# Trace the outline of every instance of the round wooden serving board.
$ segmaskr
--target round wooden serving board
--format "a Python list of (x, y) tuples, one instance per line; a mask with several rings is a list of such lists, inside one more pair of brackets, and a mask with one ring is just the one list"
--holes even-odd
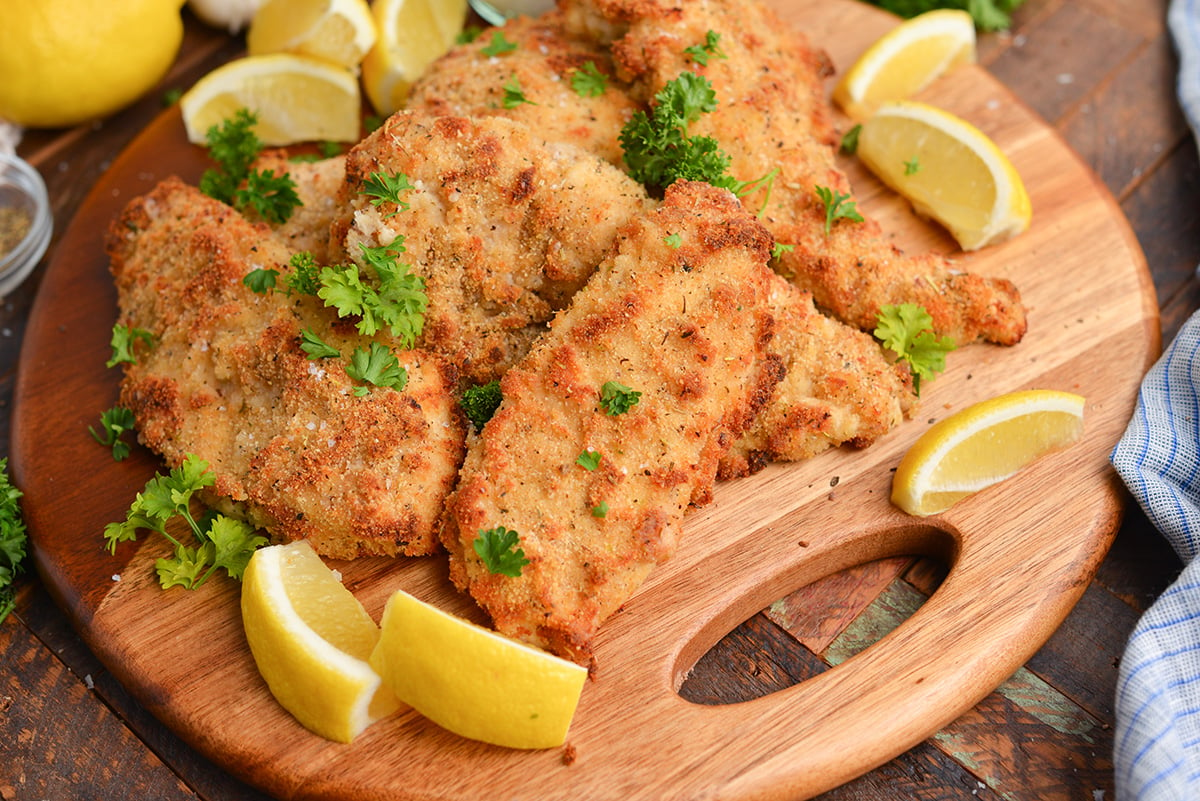
[[(516, 752), (460, 739), (407, 710), (375, 724), (351, 745), (331, 744), (304, 730), (276, 705), (256, 671), (242, 635), (236, 582), (214, 579), (196, 592), (159, 590), (152, 566), (163, 544), (150, 537), (107, 554), (102, 527), (119, 519), (160, 463), (142, 448), (118, 464), (86, 432), (117, 399), (119, 371), (105, 368), (116, 305), (102, 244), (104, 231), (123, 205), (172, 172), (195, 181), (206, 164), (202, 151), (186, 142), (177, 110), (164, 113), (101, 178), (63, 237), (41, 287), (24, 342), (13, 419), (12, 471), (24, 498), (36, 565), (49, 588), (103, 662), (148, 707), (191, 744), (233, 773), (282, 798), (427, 799), (795, 799), (816, 794), (869, 770), (925, 739), (999, 685), (1047, 640), (1085, 588), (1118, 526), (1125, 496), (1106, 458), (1132, 412), (1139, 380), (1159, 351), (1157, 305), (1140, 249), (1114, 201), (1058, 136), (981, 68), (968, 65), (939, 80), (923, 97), (972, 121), (997, 141), (1026, 181), (1035, 208), (1032, 229), (1011, 242), (960, 258), (964, 268), (1015, 280), (1029, 309), (1029, 334), (1014, 348), (973, 345), (950, 354), (948, 372), (926, 385), (917, 416), (865, 452), (839, 451), (718, 486), (715, 501), (689, 518), (679, 550), (601, 630), (596, 651), (599, 669), (585, 689), (568, 738), (573, 761), (560, 750)], [(939, 556), (950, 566), (948, 577), (916, 614), (877, 644), (811, 680), (753, 701), (704, 707), (681, 699), (676, 690), (693, 663), (729, 630), (776, 599), (831, 572), (881, 557), (916, 554)], [(930, 420), (1002, 392), (1035, 386), (1075, 391), (1088, 398), (1083, 441), (932, 519), (909, 518), (888, 503), (892, 469)], [(377, 620), (387, 597), (398, 587), (477, 620), (480, 613), (447, 582), (444, 558), (339, 562), (345, 581)], [(842, 69), (895, 20), (852, 0), (772, 1), (786, 18), (827, 50)], [(846, 159), (861, 209), (877, 217), (903, 247), (954, 250), (952, 241)]]

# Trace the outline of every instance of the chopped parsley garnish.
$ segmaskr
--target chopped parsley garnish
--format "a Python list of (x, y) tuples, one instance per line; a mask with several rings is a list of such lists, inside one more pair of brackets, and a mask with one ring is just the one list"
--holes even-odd
[(264, 268), (256, 268), (244, 276), (242, 283), (246, 286), (253, 292), (257, 294), (266, 294), (275, 288), (279, 271), (274, 269)]
[(663, 238), (663, 242), (670, 247), (677, 250), (682, 244), (682, 237), (678, 232), (667, 235)]
[(307, 328), (300, 331), (301, 341), (300, 348), (305, 352), (310, 360), (315, 360), (327, 358), (337, 358), (341, 355), (337, 349), (329, 345), (319, 338), (314, 332)]
[(773, 244), (771, 256), (772, 259), (779, 259), (786, 253), (794, 251), (796, 245), (783, 243), (778, 241)]
[[(191, 589), (199, 587), (218, 569), (224, 569), (231, 578), (240, 579), (254, 550), (269, 541), (247, 523), (219, 514), (205, 515), (198, 521), (191, 512), (191, 499), (197, 491), (214, 484), (216, 478), (208, 469), (208, 463), (188, 453), (182, 464), (167, 475), (158, 474), (148, 482), (132, 504), (124, 521), (106, 524), (104, 535), (109, 553), (115, 553), (118, 543), (137, 540), (138, 530), (145, 529), (158, 532), (174, 546), (174, 556), (157, 559), (155, 565), (160, 584), (165, 589), (176, 585)], [(195, 545), (190, 546), (168, 531), (168, 523), (177, 518), (182, 519), (190, 530)]]
[(130, 326), (123, 326), (118, 323), (113, 326), (110, 342), (112, 350), (112, 355), (105, 365), (110, 368), (122, 363), (136, 364), (136, 357), (134, 351), (137, 342), (141, 341), (148, 347), (153, 345), (153, 336), (150, 332), (143, 329)]
[(945, 8), (965, 10), (969, 12), (978, 28), (984, 31), (995, 31), (1007, 29), (1011, 24), (1011, 13), (1021, 6), (1024, 0), (868, 0), (868, 2), (906, 18), (936, 9)]
[(850, 199), (852, 195), (841, 193), (824, 186), (816, 186), (816, 193), (824, 204), (826, 209), (826, 216), (824, 229), (826, 236), (830, 233), (833, 223), (839, 219), (844, 219), (856, 222), (861, 222), (865, 220), (856, 209), (856, 203)]
[(576, 464), (589, 471), (593, 471), (597, 469), (600, 463), (602, 456), (599, 452), (589, 449), (580, 453), (576, 460)]
[(316, 295), (320, 287), (319, 278), (320, 268), (311, 252), (303, 251), (292, 255), (288, 262), (293, 271), (286, 279), (289, 292), (293, 291), (303, 295)]
[(605, 93), (608, 83), (608, 77), (598, 69), (594, 61), (587, 61), (583, 67), (573, 71), (570, 78), (572, 88), (580, 97), (598, 97)]
[(482, 430), (487, 421), (491, 419), (503, 400), (499, 380), (494, 380), (484, 384), (477, 385), (466, 389), (462, 394), (460, 401), (460, 405), (465, 414), (477, 431)]
[(483, 32), (483, 28), (477, 25), (466, 25), (459, 33), (456, 37), (455, 42), (458, 45), (470, 44), (478, 39)]
[(276, 177), (273, 170), (258, 170), (251, 167), (264, 146), (252, 129), (258, 119), (254, 113), (242, 107), (233, 116), (207, 129), (206, 139), (209, 155), (219, 166), (205, 170), (198, 185), (204, 194), (244, 212), (250, 209), (266, 221), (278, 224), (286, 221), (297, 206), (301, 205), (294, 181), (285, 173)]
[(600, 395), (600, 405), (608, 415), (613, 416), (625, 413), (638, 403), (642, 393), (615, 381), (608, 381), (602, 385)]
[(514, 75), (503, 85), (503, 95), (502, 106), (506, 109), (512, 109), (524, 104), (538, 105), (533, 101), (528, 99), (520, 85), (518, 78)]
[(706, 34), (704, 43), (691, 46), (684, 48), (684, 52), (695, 62), (706, 67), (710, 58), (717, 58), (724, 59), (728, 57), (720, 50), (719, 42), (722, 35), (709, 29)]
[(945, 355), (956, 348), (956, 343), (950, 337), (938, 337), (932, 329), (932, 318), (922, 305), (910, 303), (883, 306), (877, 316), (878, 324), (873, 334), (887, 348), (896, 353), (899, 359), (908, 363), (913, 379), (914, 393), (919, 396), (921, 379), (926, 378), (932, 380), (935, 374), (945, 370)]
[(424, 314), (428, 304), (424, 278), (409, 272), (410, 266), (397, 260), (397, 255), (405, 250), (399, 236), (391, 245), (372, 247), (360, 245), (364, 260), (373, 270), (377, 280), (373, 284), (364, 279), (357, 264), (323, 267), (319, 274), (320, 289), (315, 293), (341, 317), (358, 316), (357, 330), (365, 336), (372, 336), (384, 326), (401, 341), (401, 347), (410, 348), (423, 330)]
[(401, 194), (414, 188), (404, 173), (389, 174), (374, 171), (363, 184), (363, 189), (359, 192), (371, 198), (370, 203), (377, 208), (386, 203), (393, 203), (396, 207), (384, 216), (385, 220), (401, 212), (410, 208), (410, 204), (402, 199)]
[[(349, 364), (345, 368), (348, 376), (354, 380), (380, 387), (401, 390), (407, 385), (408, 377), (406, 369), (402, 366), (394, 353), (386, 347), (376, 342), (371, 342), (369, 348), (359, 347), (352, 353)], [(366, 386), (357, 386), (353, 393), (360, 397), (366, 395), (370, 388)]]
[(89, 426), (88, 431), (95, 440), (103, 446), (111, 448), (113, 459), (120, 462), (130, 454), (130, 445), (121, 438), (125, 433), (135, 431), (135, 419), (132, 410), (121, 406), (115, 406), (101, 413), (99, 431)]
[(27, 553), (28, 537), (19, 502), (23, 493), (11, 484), (7, 472), (7, 457), (0, 459), (0, 622), (4, 621), (14, 608), (16, 602), (15, 591), (12, 586), (15, 578), (24, 572), (23, 561)]
[(852, 155), (856, 153), (858, 147), (859, 137), (861, 133), (862, 125), (857, 123), (847, 131), (840, 140), (840, 151), (848, 155)]
[(507, 39), (502, 31), (495, 31), (492, 35), (490, 43), (483, 47), (480, 52), (484, 55), (491, 57), (500, 56), (518, 49), (518, 44)]
[(609, 506), (606, 502), (602, 501), (591, 509), (591, 516), (598, 518), (605, 518), (609, 510)]
[(517, 531), (500, 526), (489, 530), (481, 530), (473, 543), (474, 550), (491, 573), (505, 575), (511, 577), (519, 577), (524, 566), (531, 562), (519, 546), (519, 535)]
[(913, 156), (911, 159), (904, 162), (904, 174), (907, 176), (917, 173), (921, 167), (917, 156)]

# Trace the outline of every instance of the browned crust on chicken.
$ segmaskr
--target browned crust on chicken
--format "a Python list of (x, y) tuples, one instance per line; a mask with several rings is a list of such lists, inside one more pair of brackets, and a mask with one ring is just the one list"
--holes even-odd
[[(637, 589), (651, 569), (675, 550), (681, 523), (690, 506), (708, 502), (720, 459), (769, 398), (782, 372), (778, 359), (768, 352), (773, 323), (768, 312), (770, 236), (727, 192), (704, 184), (680, 182), (667, 191), (663, 206), (623, 227), (616, 249), (526, 358), (503, 377), (504, 403), (469, 450), (459, 485), (449, 502), (443, 539), (451, 555), (451, 575), (490, 615), (497, 630), (584, 663), (590, 660), (597, 627)], [(472, 547), (481, 531), (503, 525), (520, 533), (520, 546), (530, 561), (518, 578), (490, 573)], [(626, 414), (608, 415), (598, 405), (601, 386), (614, 380), (643, 393), (638, 403)], [(575, 461), (587, 449), (601, 454), (599, 467), (589, 471)], [(608, 511), (601, 518), (592, 511), (603, 503)]]
[[(340, 212), (333, 226), (333, 239), (350, 258), (359, 258), (360, 246), (388, 244), (400, 236), (415, 273), (425, 276), (429, 306), (420, 343), (458, 366), (467, 383), (483, 383), (496, 378), (525, 354), (552, 316), (582, 287), (612, 244), (618, 228), (650, 203), (643, 189), (615, 167), (570, 145), (547, 144), (524, 124), (501, 118), (434, 117), (425, 113), (399, 112), (348, 155)], [(375, 206), (361, 192), (364, 182), (376, 172), (405, 174), (416, 188), (403, 195), (410, 208), (398, 212), (393, 203)]]
[(362, 339), (314, 299), (277, 292), (255, 295), (241, 281), (254, 268), (288, 270), (289, 249), (263, 224), (251, 224), (236, 212), (172, 178), (129, 205), (110, 228), (107, 245), (120, 303), (119, 324), (150, 331), (154, 344), (139, 348), (137, 364), (126, 365), (120, 401), (134, 412), (141, 441), (175, 467), (191, 452), (208, 462), (217, 479), (206, 500), (267, 530), (275, 541), (308, 539), (319, 553), (331, 557), (429, 554), (438, 548), (435, 527), (446, 495), (452, 487), (463, 451), (464, 425), (452, 394), (455, 374), (427, 351), (396, 352), (409, 377), (404, 390), (376, 388), (359, 398), (339, 359), (310, 360), (300, 348), (300, 330), (308, 327), (347, 356)]

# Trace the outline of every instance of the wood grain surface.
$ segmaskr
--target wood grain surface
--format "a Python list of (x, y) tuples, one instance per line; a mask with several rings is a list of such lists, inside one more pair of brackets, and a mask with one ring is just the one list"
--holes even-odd
[[(105, 554), (100, 535), (158, 466), (146, 452), (114, 465), (85, 432), (116, 398), (117, 374), (103, 367), (116, 302), (98, 241), (116, 209), (171, 171), (194, 178), (203, 164), (172, 112), (157, 119), (97, 182), (59, 243), (29, 321), (15, 396), (12, 466), (25, 498), (40, 575), (105, 666), (157, 717), (224, 768), (282, 798), (645, 797), (800, 798), (836, 786), (896, 756), (965, 714), (1031, 657), (1083, 595), (1117, 528), (1123, 499), (1106, 457), (1127, 419), (1141, 372), (1158, 352), (1157, 304), (1137, 242), (1107, 189), (1052, 129), (982, 68), (968, 66), (930, 88), (925, 97), (966, 117), (995, 138), (1025, 178), (1036, 208), (1033, 229), (1015, 241), (963, 259), (964, 267), (1017, 280), (1030, 309), (1030, 334), (1017, 348), (970, 347), (951, 355), (949, 372), (927, 387), (917, 418), (865, 453), (832, 453), (800, 465), (773, 466), (756, 476), (720, 486), (715, 503), (690, 518), (680, 551), (602, 631), (597, 650), (601, 670), (586, 690), (569, 739), (573, 762), (561, 752), (515, 753), (459, 740), (408, 712), (378, 724), (351, 746), (330, 745), (303, 731), (274, 705), (253, 668), (241, 634), (234, 584), (213, 582), (196, 594), (159, 592), (153, 576), (154, 543)], [(715, 643), (769, 604), (845, 568), (866, 565), (894, 576), (911, 569), (921, 555), (931, 598), (890, 598), (904, 622), (874, 644), (868, 632), (831, 657), (838, 667), (740, 703), (717, 704), (678, 691)], [(998, 392), (1034, 386), (1069, 389), (1089, 398), (1084, 441), (931, 521), (909, 519), (887, 504), (890, 469), (931, 419)], [(449, 590), (440, 559), (339, 563), (349, 585), (377, 618), (390, 591), (401, 586), (462, 614), (478, 616), (469, 603)], [(778, 5), (844, 64), (893, 21), (873, 9), (847, 1)], [(952, 248), (947, 238), (847, 161), (861, 205), (906, 247)]]

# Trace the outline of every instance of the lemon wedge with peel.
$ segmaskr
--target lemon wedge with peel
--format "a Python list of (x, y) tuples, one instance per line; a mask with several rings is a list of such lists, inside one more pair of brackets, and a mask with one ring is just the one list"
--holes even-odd
[(893, 478), (892, 502), (912, 515), (927, 516), (943, 512), (963, 498), (1009, 477), (1042, 455), (1064, 448), (1078, 440), (1083, 432), (1084, 397), (1069, 392), (1039, 389), (1014, 392), (974, 404), (940, 421), (927, 430), (903, 456)]
[(367, 0), (267, 0), (256, 13), (247, 32), (247, 48), (251, 56), (285, 52), (308, 56), (329, 62), (357, 72), (359, 65), (377, 38), (376, 26)]
[(913, 101), (899, 101), (881, 106), (860, 128), (857, 157), (882, 181), (909, 201), (917, 213), (942, 223), (964, 250), (974, 250), (1004, 241), (1028, 229), (1033, 211), (1023, 180), (1007, 157), (988, 136), (966, 121), (937, 107)]
[(242, 107), (257, 114), (256, 134), (265, 145), (274, 146), (310, 141), (358, 141), (361, 130), (361, 98), (357, 77), (347, 69), (312, 58), (290, 54), (269, 54), (236, 59), (217, 68), (200, 79), (181, 97), (180, 106), (188, 138), (192, 143), (203, 144), (209, 128), (231, 117)]
[(976, 39), (974, 22), (968, 12), (955, 9), (940, 9), (926, 12), (904, 21), (873, 43), (854, 63), (834, 87), (833, 100), (850, 116), (860, 121), (867, 118), (882, 103), (908, 98), (954, 66), (976, 61)]
[(401, 590), (389, 597), (381, 622), (382, 635), (370, 661), (397, 697), (437, 724), (464, 737), (516, 749), (545, 749), (563, 744), (587, 676), (586, 668), (451, 615)]
[(405, 105), (411, 86), (430, 64), (453, 46), (464, 25), (467, 13), (467, 0), (374, 0), (372, 10), (378, 32), (377, 42), (364, 59), (362, 66), (363, 87), (377, 114), (390, 115)]
[(254, 553), (243, 575), (241, 608), (246, 638), (258, 668), (275, 699), (306, 728), (330, 740), (349, 743), (372, 722), (396, 710), (399, 704), (367, 660), (379, 640), (380, 630), (353, 594), (345, 587), (305, 541), (261, 548)]

